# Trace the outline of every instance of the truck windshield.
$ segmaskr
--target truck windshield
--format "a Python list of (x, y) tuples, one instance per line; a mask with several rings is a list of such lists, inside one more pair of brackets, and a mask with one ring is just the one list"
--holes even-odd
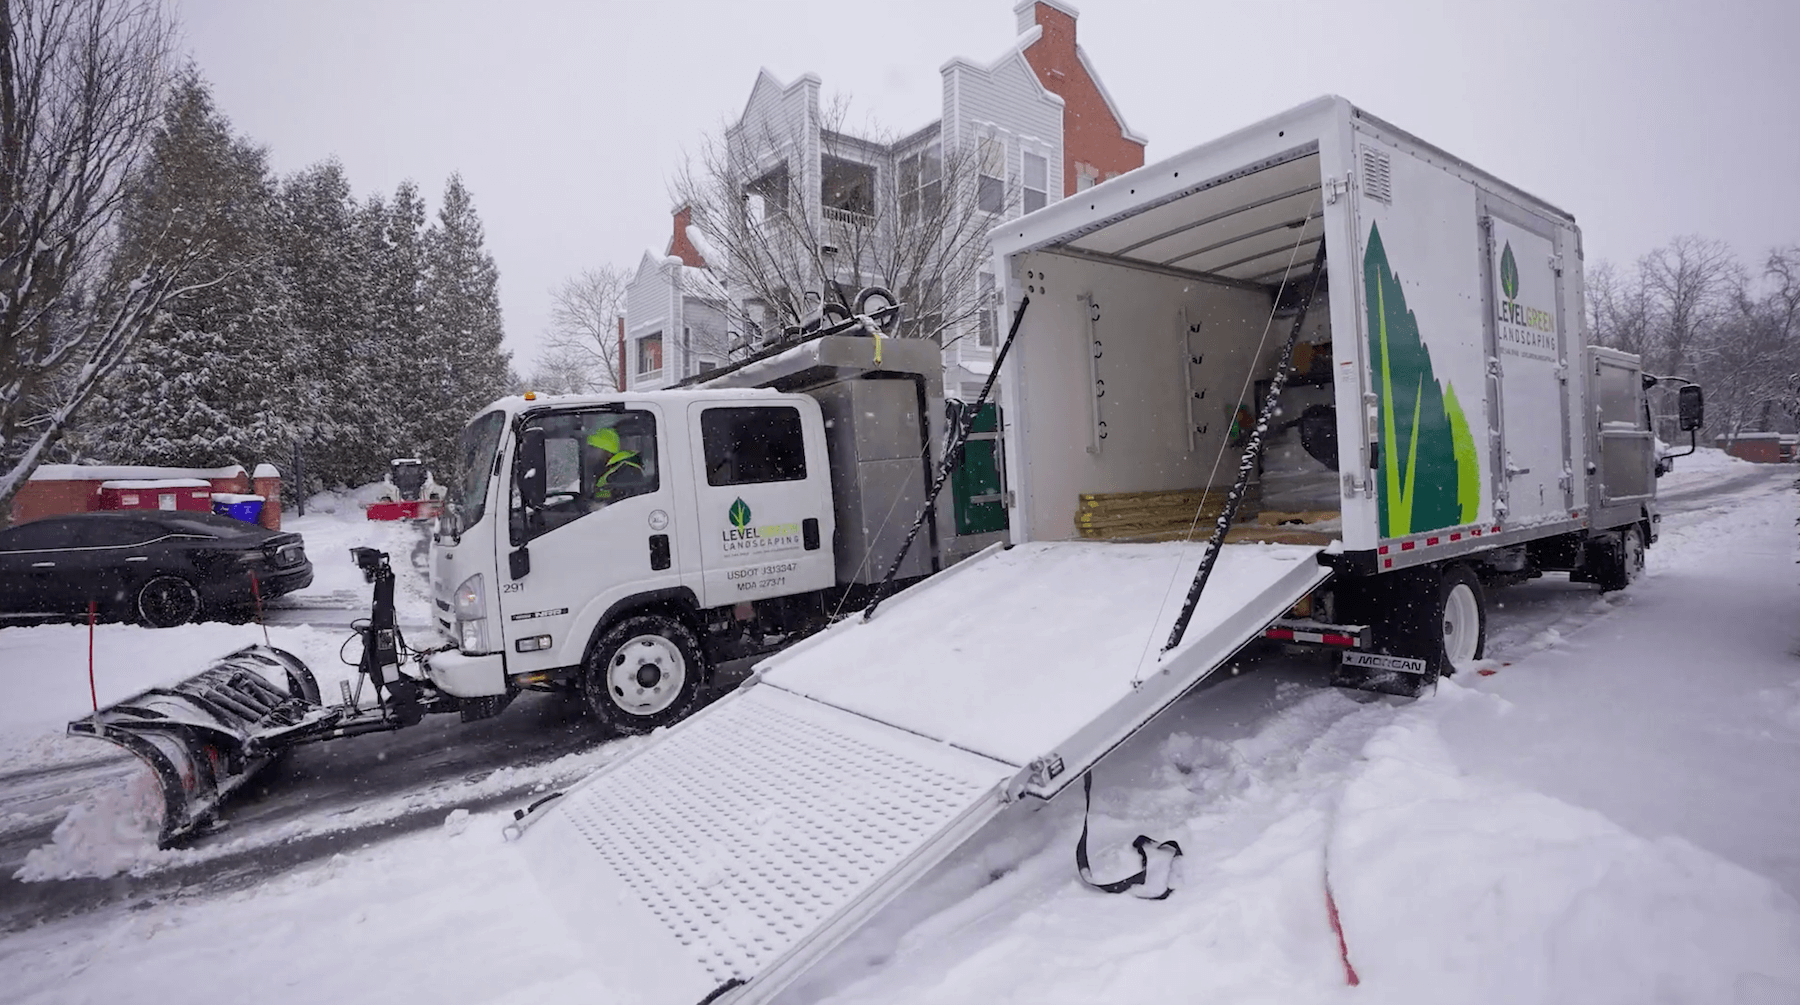
[(504, 414), (498, 411), (485, 414), (471, 422), (459, 437), (449, 484), (448, 499), (449, 532), (452, 537), (459, 537), (463, 530), (478, 523), (484, 515), (491, 473), (505, 423)]

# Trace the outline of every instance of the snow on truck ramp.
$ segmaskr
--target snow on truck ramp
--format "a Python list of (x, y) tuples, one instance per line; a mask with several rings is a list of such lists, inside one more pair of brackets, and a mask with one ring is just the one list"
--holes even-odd
[(1041, 543), (989, 551), (895, 597), (869, 623), (855, 617), (763, 663), (750, 684), (572, 789), (524, 834), (545, 891), (601, 949), (592, 965), (626, 1002), (766, 1001), (879, 908), (961, 844), (1013, 798), (1053, 796), (1222, 662), (1328, 575), (1313, 546), (1227, 545), (1180, 647), (1158, 657), (1204, 549), (1197, 545)]

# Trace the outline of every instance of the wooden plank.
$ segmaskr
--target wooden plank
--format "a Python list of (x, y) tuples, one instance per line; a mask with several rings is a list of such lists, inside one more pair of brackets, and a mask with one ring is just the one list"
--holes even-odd
[[(1079, 536), (1086, 539), (1147, 542), (1192, 539), (1205, 541), (1226, 504), (1226, 489), (1184, 489), (1120, 493), (1082, 493), (1074, 520)], [(1226, 541), (1310, 544), (1326, 545), (1339, 534), (1311, 526), (1340, 518), (1338, 511), (1296, 512), (1273, 511), (1261, 512), (1260, 490), (1252, 484), (1243, 501), (1238, 524), (1229, 530)]]

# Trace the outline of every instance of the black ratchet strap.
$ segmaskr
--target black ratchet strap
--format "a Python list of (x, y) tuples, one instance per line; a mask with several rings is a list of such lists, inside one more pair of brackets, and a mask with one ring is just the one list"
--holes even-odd
[(1176, 841), (1158, 841), (1141, 833), (1132, 843), (1140, 858), (1140, 869), (1132, 875), (1110, 882), (1098, 882), (1093, 879), (1087, 849), (1091, 803), (1091, 773), (1084, 777), (1084, 815), (1082, 831), (1075, 852), (1078, 876), (1085, 885), (1105, 893), (1118, 894), (1145, 885), (1149, 872), (1149, 854), (1147, 848), (1171, 852), (1169, 871), (1165, 875), (1160, 892), (1151, 893), (1148, 889), (1137, 891), (1139, 899), (1165, 900), (1174, 892), (1169, 880), (1174, 864), (1184, 853)]

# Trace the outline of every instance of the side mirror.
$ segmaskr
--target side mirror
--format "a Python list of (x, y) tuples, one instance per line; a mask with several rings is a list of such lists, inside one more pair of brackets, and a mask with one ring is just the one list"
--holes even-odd
[(529, 426), (523, 430), (520, 439), (519, 453), (515, 463), (516, 480), (521, 501), (526, 508), (537, 509), (542, 507), (546, 495), (547, 469), (545, 457), (545, 437), (543, 427)]
[(1679, 427), (1681, 431), (1693, 431), (1699, 429), (1704, 423), (1704, 405), (1702, 388), (1697, 385), (1689, 384), (1679, 388), (1678, 401)]

